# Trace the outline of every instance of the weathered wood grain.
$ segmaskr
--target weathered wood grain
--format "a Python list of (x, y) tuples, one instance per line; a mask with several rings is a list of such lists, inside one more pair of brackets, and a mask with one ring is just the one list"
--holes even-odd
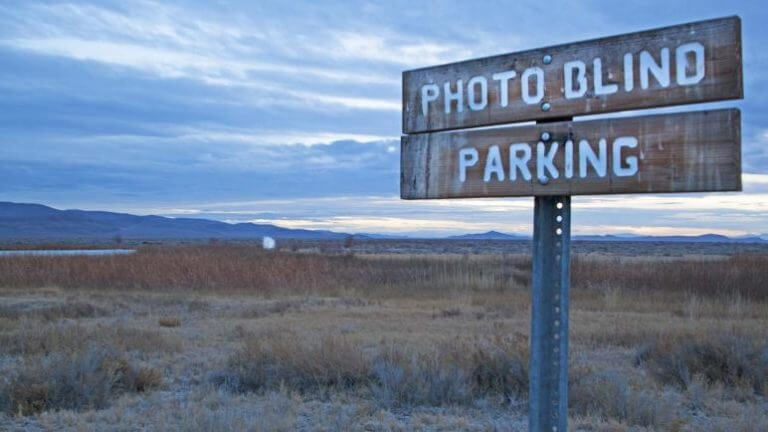
[[(410, 135), (401, 137), (401, 198), (408, 199), (603, 194), (727, 191), (741, 191), (741, 162), (740, 111), (736, 109), (719, 110), (575, 122), (563, 122)], [(579, 140), (587, 140), (593, 152), (599, 153), (599, 138), (606, 138), (607, 171), (604, 177), (598, 176), (593, 165), (586, 163), (586, 178), (579, 177)], [(559, 142), (554, 162), (560, 177), (555, 179), (545, 169), (549, 182), (543, 185), (538, 179), (536, 145), (545, 131), (552, 136), (545, 146), (550, 149), (553, 142)], [(528, 143), (531, 148), (531, 158), (526, 165), (532, 177), (530, 181), (526, 181), (518, 169), (516, 181), (510, 181), (510, 145), (514, 143)], [(501, 182), (495, 174), (484, 181), (485, 166), (491, 146), (498, 146), (505, 179)], [(459, 151), (472, 148), (477, 149), (478, 163), (467, 167), (465, 182), (460, 181)], [(614, 144), (617, 137), (637, 137), (636, 148), (624, 147), (616, 161), (612, 158)], [(566, 178), (564, 142), (570, 139), (573, 144), (573, 178)], [(629, 169), (628, 160), (635, 156), (637, 163), (636, 174), (619, 176), (613, 168), (617, 160), (622, 168)]]
[[(555, 119), (580, 115), (731, 99), (743, 98), (741, 24), (739, 17), (728, 17), (623, 35), (465, 61), (403, 72), (403, 133), (417, 133), (543, 119)], [(704, 46), (703, 80), (682, 85), (677, 80), (676, 48), (688, 43), (699, 43)], [(643, 89), (640, 82), (640, 53), (645, 51), (661, 65), (661, 48), (669, 48), (668, 86), (664, 86), (650, 73), (647, 88)], [(577, 60), (585, 63), (586, 92), (582, 97), (566, 98), (564, 63)], [(522, 100), (522, 76), (525, 70), (534, 67), (542, 68), (544, 80), (542, 101), (531, 104)], [(450, 101), (451, 113), (445, 114), (444, 87), (446, 81), (454, 91), (460, 78), (464, 87), (460, 113), (458, 101)], [(473, 77), (487, 81), (487, 100), (484, 108), (477, 109), (482, 99), (481, 84), (475, 82), (475, 111), (469, 104), (468, 84)], [(422, 85), (435, 84), (441, 96), (428, 104), (427, 116), (422, 109)], [(516, 71), (516, 77), (508, 79), (508, 105), (502, 106), (501, 79), (494, 80), (493, 73)], [(594, 60), (600, 58), (602, 71), (599, 76), (603, 86), (617, 84), (616, 92), (598, 95)], [(685, 66), (684, 76), (696, 73), (695, 55), (688, 55), (680, 64)], [(629, 92), (625, 87), (625, 70), (632, 70), (633, 86)], [(625, 54), (632, 54), (632, 68), (625, 68), (623, 60)], [(527, 80), (529, 92), (535, 95), (535, 77)], [(547, 112), (542, 109), (544, 101), (552, 106)], [(552, 56), (547, 65), (544, 56)]]

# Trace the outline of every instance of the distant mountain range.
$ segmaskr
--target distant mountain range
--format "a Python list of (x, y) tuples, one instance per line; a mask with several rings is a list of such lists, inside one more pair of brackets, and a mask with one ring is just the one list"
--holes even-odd
[(594, 241), (621, 241), (644, 242), (692, 242), (696, 243), (700, 242), (721, 243), (768, 243), (768, 241), (759, 236), (729, 237), (717, 234), (704, 234), (697, 236), (618, 236), (610, 235), (574, 236), (573, 240)]
[(507, 234), (496, 231), (490, 231), (483, 233), (469, 234), (459, 235), (447, 237), (447, 239), (456, 240), (528, 240), (532, 237), (527, 236), (512, 234)]
[[(256, 239), (267, 236), (279, 239), (299, 239), (330, 240), (347, 238), (351, 234), (320, 230), (290, 229), (268, 224), (241, 223), (233, 224), (212, 220), (192, 218), (171, 218), (159, 216), (141, 216), (103, 211), (61, 210), (38, 204), (0, 202), (0, 240), (74, 240), (113, 239), (117, 237), (124, 239), (160, 239)], [(750, 236), (733, 238), (715, 234), (707, 234), (698, 236), (654, 236), (608, 235), (574, 236), (573, 241), (683, 242), (709, 242), (768, 243), (768, 236)], [(445, 238), (452, 240), (530, 240), (530, 236), (489, 231), (484, 233), (459, 235)], [(358, 239), (405, 239), (409, 237), (380, 234), (353, 234)]]
[[(642, 236), (627, 234), (622, 235), (576, 235), (571, 238), (575, 241), (634, 242), (692, 242), (696, 243), (700, 242), (721, 243), (768, 243), (768, 235), (764, 235), (765, 237), (759, 235), (738, 237), (729, 237), (717, 234), (707, 234), (696, 236)], [(460, 235), (448, 237), (448, 239), (459, 240), (530, 240), (532, 236), (527, 236), (515, 234), (507, 234), (495, 231), (490, 231), (484, 233)]]
[(309, 239), (345, 239), (348, 234), (323, 231), (283, 228), (268, 224), (239, 223), (233, 224), (205, 219), (185, 218), (170, 218), (158, 216), (139, 216), (128, 214), (99, 211), (61, 210), (38, 204), (27, 204), (0, 202), (0, 239), (112, 239), (118, 236), (124, 239), (198, 239), (215, 238), (238, 239), (255, 239), (266, 235), (274, 238)]

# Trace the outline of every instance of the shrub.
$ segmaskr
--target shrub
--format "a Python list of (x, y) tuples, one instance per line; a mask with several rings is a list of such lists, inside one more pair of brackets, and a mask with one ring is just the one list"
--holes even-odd
[(762, 343), (744, 335), (734, 334), (721, 334), (702, 340), (695, 339), (691, 340), (679, 339), (657, 341), (640, 349), (636, 356), (636, 364), (646, 367), (654, 378), (661, 383), (674, 385), (686, 390), (697, 376), (709, 384), (719, 383), (732, 390), (745, 389), (758, 395), (768, 395), (768, 344)]
[(569, 392), (569, 406), (574, 412), (585, 415), (600, 415), (608, 418), (621, 419), (627, 417), (627, 401), (630, 390), (626, 378), (617, 372), (611, 371), (596, 372), (592, 372), (571, 382)]
[(330, 389), (360, 390), (368, 393), (383, 407), (426, 405), (433, 406), (467, 404), (480, 397), (501, 396), (507, 399), (527, 393), (528, 382), (527, 356), (510, 340), (500, 338), (492, 343), (481, 341), (469, 343), (456, 342), (443, 344), (420, 352), (409, 352), (393, 347), (383, 347), (366, 355), (362, 349), (345, 339), (327, 336), (316, 343), (302, 343), (294, 337), (277, 335), (262, 339), (249, 339), (243, 348), (232, 356), (225, 372), (213, 377), (214, 383), (239, 392), (261, 392), (282, 388), (304, 392), (326, 392)]
[(652, 391), (632, 388), (626, 378), (619, 371), (590, 371), (570, 381), (569, 398), (569, 408), (572, 413), (587, 416), (594, 416), (618, 420), (629, 424), (663, 430), (668, 430), (679, 422), (675, 410), (676, 404), (670, 395), (661, 395)]
[(468, 375), (468, 371), (460, 368), (456, 365), (442, 364), (438, 353), (415, 355), (411, 358), (395, 351), (376, 359), (372, 366), (372, 372), (371, 391), (374, 398), (380, 405), (386, 407), (424, 405), (436, 406), (454, 404), (465, 404), (471, 401), (473, 396), (471, 382)]
[(167, 317), (162, 317), (158, 320), (158, 324), (163, 327), (178, 327), (182, 324), (179, 318), (174, 316), (169, 316)]
[(482, 392), (497, 392), (508, 398), (517, 395), (524, 395), (528, 393), (529, 378), (527, 346), (523, 347), (508, 345), (498, 346), (491, 345), (485, 346), (478, 346), (472, 351), (472, 371), (471, 375), (475, 388)]
[(163, 375), (162, 371), (156, 368), (147, 367), (143, 367), (137, 370), (133, 387), (136, 392), (146, 392), (161, 387), (163, 383)]
[(468, 342), (453, 341), (439, 345), (430, 352), (408, 353), (395, 349), (386, 350), (372, 361), (371, 371), (372, 379), (370, 385), (373, 398), (384, 407), (424, 405), (435, 406), (459, 404), (469, 404), (482, 397), (501, 396), (506, 400), (528, 394), (528, 383), (527, 348), (507, 338), (496, 338), (492, 341), (484, 340)]
[(124, 393), (147, 391), (157, 387), (162, 383), (162, 374), (154, 369), (138, 368), (125, 358), (119, 355), (113, 347), (92, 347), (85, 351), (69, 355), (60, 354), (38, 360), (26, 365), (4, 385), (0, 402), (3, 411), (10, 414), (29, 415), (52, 409), (68, 409), (72, 410), (101, 409), (107, 407), (112, 398)]
[(275, 335), (264, 340), (253, 338), (247, 340), (243, 349), (236, 353), (229, 359), (227, 371), (213, 380), (238, 392), (252, 392), (279, 388), (284, 385), (299, 392), (307, 392), (334, 387), (341, 388), (350, 388), (366, 379), (367, 370), (361, 351), (346, 340), (327, 336), (315, 343), (305, 345), (298, 343), (296, 339), (285, 335)]

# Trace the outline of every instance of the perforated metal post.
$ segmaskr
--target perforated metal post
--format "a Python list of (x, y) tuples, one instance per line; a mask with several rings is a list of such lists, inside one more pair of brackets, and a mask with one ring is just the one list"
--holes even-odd
[(529, 432), (567, 432), (569, 295), (570, 275), (570, 196), (536, 196), (535, 200), (532, 288), (532, 309), (530, 343)]

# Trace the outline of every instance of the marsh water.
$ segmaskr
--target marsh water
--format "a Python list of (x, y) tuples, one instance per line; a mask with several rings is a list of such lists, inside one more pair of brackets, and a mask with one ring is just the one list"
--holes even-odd
[(119, 255), (132, 254), (137, 251), (134, 249), (80, 249), (76, 250), (0, 250), (0, 257), (7, 256), (56, 256), (89, 255), (95, 256), (112, 255)]

